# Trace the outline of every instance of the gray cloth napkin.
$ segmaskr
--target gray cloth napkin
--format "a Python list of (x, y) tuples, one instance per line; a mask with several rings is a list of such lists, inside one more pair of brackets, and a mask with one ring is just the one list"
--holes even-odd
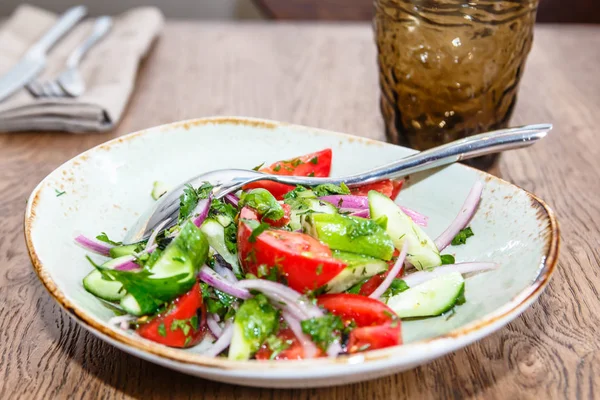
[[(56, 130), (74, 132), (104, 131), (112, 128), (119, 122), (133, 89), (139, 64), (162, 27), (164, 20), (162, 13), (156, 8), (144, 7), (130, 10), (115, 18), (111, 31), (97, 44), (90, 51), (81, 63), (81, 72), (86, 84), (86, 92), (78, 98), (36, 99), (24, 88), (0, 103), (0, 132), (31, 130)], [(0, 28), (0, 75), (5, 73), (18, 62), (21, 57), (57, 20), (57, 15), (29, 5), (21, 5)], [(88, 19), (81, 23), (65, 36), (49, 53), (45, 70), (37, 77), (41, 80), (57, 77), (63, 69), (69, 53), (84, 41), (90, 33), (93, 20)]]

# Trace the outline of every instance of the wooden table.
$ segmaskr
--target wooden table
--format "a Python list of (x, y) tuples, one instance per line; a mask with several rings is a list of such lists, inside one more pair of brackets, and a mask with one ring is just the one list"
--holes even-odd
[(121, 125), (114, 132), (91, 135), (44, 133), (0, 134), (0, 398), (102, 398), (311, 399), (464, 398), (600, 398), (600, 135), (597, 124), (600, 107), (600, 27), (539, 26), (527, 65), (513, 124), (552, 122), (556, 126), (549, 138), (532, 148), (504, 154), (496, 174), (541, 196), (555, 209), (561, 222), (562, 246), (559, 267), (546, 292), (520, 318), (484, 340), (413, 371), (360, 384), (306, 391), (253, 389), (215, 383), (183, 375), (127, 355), (85, 332), (52, 300), (33, 273), (23, 240), (22, 223), (26, 197), (38, 182), (62, 162), (91, 147), (119, 135), (171, 121), (211, 115), (240, 115), (264, 117), (384, 139), (379, 109), (374, 43), (369, 25), (253, 25), (221, 23), (170, 22), (140, 71), (137, 87)]

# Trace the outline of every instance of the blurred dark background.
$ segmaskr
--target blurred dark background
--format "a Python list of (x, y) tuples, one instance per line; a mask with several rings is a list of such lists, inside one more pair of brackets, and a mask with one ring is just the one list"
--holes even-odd
[[(265, 19), (298, 20), (361, 21), (370, 19), (373, 11), (373, 0), (117, 0), (32, 0), (24, 1), (59, 13), (74, 4), (86, 4), (92, 15), (107, 14), (117, 14), (132, 7), (146, 5), (158, 6), (168, 18), (207, 19)], [(600, 0), (540, 0), (537, 21), (544, 23), (600, 23)], [(9, 15), (24, 0), (0, 0), (0, 17)]]

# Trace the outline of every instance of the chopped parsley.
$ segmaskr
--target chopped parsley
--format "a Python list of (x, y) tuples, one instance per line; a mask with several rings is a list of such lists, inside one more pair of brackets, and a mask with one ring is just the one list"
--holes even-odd
[(466, 243), (468, 237), (474, 236), (474, 234), (471, 228), (469, 227), (465, 227), (467, 228), (462, 229), (453, 239), (451, 243), (453, 245), (461, 245)]
[(442, 264), (442, 265), (453, 264), (455, 263), (455, 258), (453, 255), (449, 254), (445, 254), (440, 256)]
[(282, 207), (271, 193), (265, 189), (260, 188), (258, 189), (254, 189), (242, 195), (239, 202), (239, 207), (248, 206), (253, 209), (264, 219), (269, 219), (273, 221), (276, 221), (284, 217), (284, 211)]
[(318, 156), (313, 156), (315, 157), (311, 158), (309, 162), (315, 165), (318, 164)]
[(274, 360), (282, 352), (287, 349), (293, 344), (293, 340), (288, 339), (284, 340), (274, 335), (270, 335), (265, 341), (265, 343), (272, 352), (269, 359)]
[(304, 164), (304, 163), (300, 158), (296, 158), (296, 159), (291, 160), (291, 162), (290, 162), (293, 167), (297, 167), (302, 164)]
[(332, 314), (327, 314), (326, 316), (308, 319), (301, 322), (302, 331), (311, 337), (312, 341), (320, 348), (324, 351), (333, 343), (341, 340), (341, 331), (344, 330), (344, 325), (340, 317)]
[(164, 323), (162, 323), (158, 326), (157, 330), (159, 335), (165, 337), (167, 336), (166, 329)]
[(274, 166), (276, 167), (273, 167), (273, 171), (275, 172), (279, 172), (281, 170), (281, 166), (279, 163)]
[(346, 291), (348, 293), (355, 294), (359, 294), (362, 287), (365, 283), (371, 279), (372, 278), (365, 278), (356, 284)]
[(192, 213), (201, 199), (207, 199), (213, 188), (213, 186), (209, 183), (205, 183), (197, 189), (194, 189), (191, 185), (187, 184), (184, 189), (184, 193), (180, 197), (180, 201), (179, 222), (183, 222), (186, 218), (190, 217)]
[(191, 329), (191, 327), (188, 319), (183, 320), (173, 319), (170, 328), (171, 331), (174, 331), (178, 329), (181, 329), (185, 336), (189, 336), (188, 335)]
[(252, 169), (252, 170), (257, 171), (259, 171), (261, 167), (262, 168), (264, 166), (265, 162), (262, 163), (258, 165), (253, 168)]
[(408, 289), (409, 289), (409, 287), (404, 280), (397, 278), (395, 278), (390, 285), (386, 291), (382, 294), (381, 298), (385, 301), (391, 297), (396, 295)]
[(122, 245), (122, 242), (118, 242), (111, 240), (105, 232), (101, 232), (101, 234), (96, 236), (96, 239), (103, 242), (110, 244), (114, 246), (118, 246)]
[(298, 198), (300, 193), (307, 191), (308, 189), (302, 186), (298, 185), (293, 190), (289, 192), (284, 195), (284, 201), (287, 203)]
[(332, 184), (324, 184), (316, 186), (313, 190), (316, 196), (316, 197), (320, 197), (330, 195), (339, 195), (350, 194), (349, 188), (342, 182), (339, 186)]
[(65, 192), (67, 191), (60, 191), (57, 189), (55, 189), (56, 197), (59, 197), (67, 193)]
[(270, 227), (270, 225), (266, 223), (261, 222), (259, 225), (254, 227), (250, 236), (248, 239), (249, 242), (252, 243), (256, 242), (257, 237), (266, 230)]

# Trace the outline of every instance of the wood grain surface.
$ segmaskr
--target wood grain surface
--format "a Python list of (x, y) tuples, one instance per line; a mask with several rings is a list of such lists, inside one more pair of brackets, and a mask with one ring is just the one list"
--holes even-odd
[(122, 134), (181, 119), (213, 115), (242, 115), (276, 119), (381, 139), (385, 138), (378, 106), (378, 89), (374, 43), (370, 25), (286, 25), (171, 22), (140, 70), (136, 91), (121, 124), (114, 132), (88, 135), (37, 132), (0, 135), (0, 399), (126, 398), (253, 399), (324, 399), (453, 398), (530, 399), (600, 398), (600, 134), (596, 123), (600, 109), (600, 27), (544, 26), (537, 29), (533, 49), (526, 67), (513, 124), (552, 122), (556, 128), (546, 140), (531, 148), (504, 154), (495, 173), (539, 195), (556, 209), (561, 226), (562, 246), (559, 266), (547, 290), (529, 310), (503, 329), (473, 345), (412, 371), (365, 383), (314, 390), (272, 390), (247, 388), (215, 383), (183, 375), (127, 355), (80, 329), (46, 292), (34, 274), (27, 255), (22, 230), (25, 202), (34, 186), (58, 165), (88, 148)]

